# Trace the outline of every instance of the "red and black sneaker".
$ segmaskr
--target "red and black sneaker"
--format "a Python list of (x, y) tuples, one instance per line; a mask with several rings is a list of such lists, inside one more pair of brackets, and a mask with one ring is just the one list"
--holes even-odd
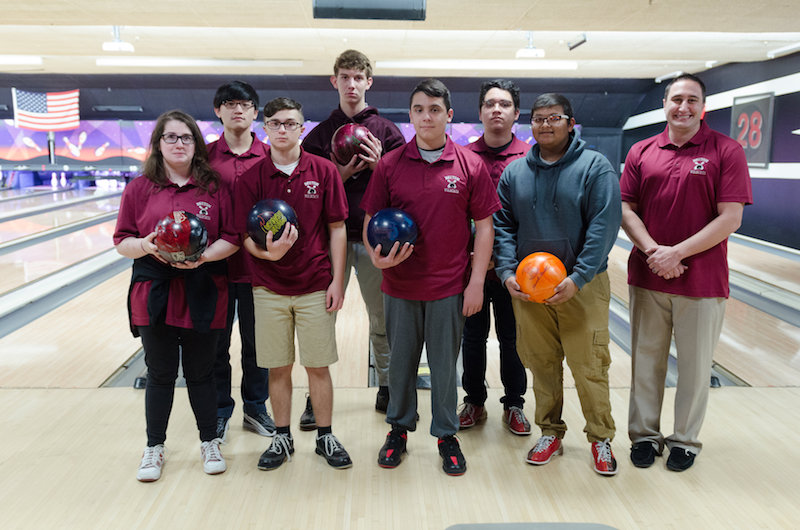
[(458, 476), (463, 475), (466, 471), (466, 461), (460, 449), (460, 445), (458, 439), (453, 435), (449, 435), (438, 439), (438, 449), (443, 462), (442, 468), (446, 474), (453, 476)]
[(407, 431), (403, 429), (393, 428), (388, 434), (385, 442), (379, 452), (378, 465), (383, 468), (394, 468), (400, 465), (402, 458), (402, 454), (406, 452), (407, 438)]

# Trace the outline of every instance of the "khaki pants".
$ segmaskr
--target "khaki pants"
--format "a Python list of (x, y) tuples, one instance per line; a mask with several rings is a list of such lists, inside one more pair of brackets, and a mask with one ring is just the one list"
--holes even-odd
[(568, 427), (562, 418), (563, 400), (563, 362), (565, 358), (574, 378), (586, 424), (584, 430), (590, 442), (613, 439), (615, 432), (609, 398), (608, 371), (610, 364), (608, 320), (610, 293), (610, 286), (607, 272), (601, 272), (572, 298), (563, 304), (552, 306), (512, 299), (517, 325), (517, 351), (524, 365), (532, 371), (535, 400), (535, 421), (544, 435), (553, 435), (562, 439)]
[[(725, 309), (726, 298), (691, 298), (629, 286), (629, 299), (632, 343), (632, 376), (629, 411), (629, 437), (633, 443), (651, 441), (661, 451), (665, 445), (671, 449), (674, 445), (698, 454), (702, 447), (698, 437), (704, 419), (708, 398), (713, 353), (720, 336)], [(660, 420), (671, 337), (674, 331), (677, 353), (678, 378), (675, 402), (674, 433), (665, 439), (660, 430)]]

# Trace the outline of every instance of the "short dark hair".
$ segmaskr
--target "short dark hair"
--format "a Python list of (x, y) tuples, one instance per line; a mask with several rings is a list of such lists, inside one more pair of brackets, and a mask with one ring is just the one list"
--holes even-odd
[(248, 101), (252, 101), (255, 107), (259, 108), (259, 98), (254, 88), (248, 83), (236, 80), (223, 85), (218, 88), (214, 97), (214, 108), (219, 109), (225, 101), (232, 101), (237, 100)]
[(409, 108), (411, 107), (411, 103), (415, 94), (421, 92), (431, 97), (437, 98), (438, 97), (443, 98), (445, 105), (447, 111), (451, 110), (451, 99), (450, 92), (444, 83), (437, 79), (431, 78), (427, 78), (418, 83), (412, 92), (409, 101)]
[(571, 118), (575, 117), (573, 111), (570, 101), (563, 95), (559, 93), (546, 93), (538, 96), (534, 102), (531, 112), (532, 116), (536, 110), (547, 107), (556, 106), (562, 106), (564, 113)]
[(688, 80), (692, 81), (696, 83), (701, 87), (702, 97), (702, 101), (705, 102), (706, 98), (706, 89), (705, 85), (702, 80), (698, 77), (692, 74), (685, 73), (678, 76), (673, 79), (665, 86), (664, 99), (667, 100), (671, 86), (676, 82), (683, 80)]
[(336, 59), (334, 65), (334, 74), (338, 76), (339, 70), (342, 69), (350, 69), (364, 72), (365, 76), (368, 78), (372, 76), (372, 67), (369, 58), (363, 53), (353, 49), (349, 49), (341, 53)]
[(287, 97), (278, 97), (267, 102), (263, 110), (264, 119), (274, 116), (278, 112), (282, 110), (297, 110), (303, 119), (302, 106), (298, 101)]
[(514, 104), (515, 110), (519, 110), (520, 104), (520, 89), (513, 81), (505, 79), (496, 79), (492, 80), (486, 81), (481, 84), (479, 99), (479, 109), (482, 107), (486, 93), (493, 88), (497, 88), (508, 92), (511, 96)]

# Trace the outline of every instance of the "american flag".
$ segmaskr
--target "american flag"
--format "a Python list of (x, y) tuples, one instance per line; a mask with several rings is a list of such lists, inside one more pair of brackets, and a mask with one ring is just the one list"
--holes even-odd
[(15, 127), (41, 131), (57, 131), (76, 129), (80, 124), (79, 110), (79, 90), (41, 93), (24, 91), (12, 88), (12, 95), (14, 110), (14, 122)]

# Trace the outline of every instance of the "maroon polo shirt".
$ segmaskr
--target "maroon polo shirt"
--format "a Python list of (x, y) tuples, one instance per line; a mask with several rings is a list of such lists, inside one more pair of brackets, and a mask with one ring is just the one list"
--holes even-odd
[[(382, 142), (383, 155), (405, 144), (405, 140), (401, 132), (395, 124), (389, 120), (380, 116), (376, 108), (369, 106), (350, 118), (339, 107), (331, 112), (330, 116), (313, 128), (303, 140), (303, 147), (307, 152), (330, 159), (331, 149), (331, 140), (335, 131), (341, 126), (347, 123), (356, 123), (367, 127), (373, 135)], [(349, 210), (349, 214), (346, 224), (349, 241), (362, 241), (361, 233), (363, 225), (364, 212), (359, 205), (367, 187), (372, 171), (367, 168), (351, 176), (344, 184)]]
[[(221, 238), (235, 245), (241, 245), (237, 232), (233, 230), (233, 210), (229, 188), (223, 183), (215, 193), (204, 192), (192, 178), (183, 188), (173, 185), (160, 188), (141, 175), (129, 183), (123, 193), (113, 240), (115, 245), (130, 237), (143, 237), (154, 231), (159, 221), (172, 212), (181, 210), (196, 215), (204, 224), (208, 232), (209, 245)], [(165, 324), (188, 329), (194, 328), (186, 298), (183, 278), (170, 280), (169, 296)], [(134, 283), (130, 296), (132, 325), (149, 326), (147, 302), (151, 281)], [(226, 275), (214, 275), (214, 281), (218, 290), (217, 303), (210, 329), (224, 329), (226, 325), (228, 292)]]
[[(267, 146), (262, 142), (251, 132), (253, 141), (249, 150), (239, 155), (234, 154), (230, 149), (223, 135), (218, 140), (207, 145), (209, 162), (212, 168), (219, 173), (223, 181), (229, 185), (230, 189), (234, 189), (236, 182), (241, 176), (246, 171), (264, 159), (267, 155)], [(241, 249), (228, 258), (228, 276), (230, 282), (241, 283), (250, 283), (250, 272), (248, 268), (249, 262), (244, 255), (248, 252), (244, 249)]]
[(245, 235), (248, 213), (254, 204), (263, 199), (280, 199), (288, 203), (295, 210), (298, 220), (299, 237), (289, 251), (278, 261), (261, 260), (247, 253), (253, 286), (262, 286), (280, 295), (295, 296), (328, 289), (332, 279), (331, 263), (329, 256), (329, 243), (328, 224), (346, 220), (348, 209), (341, 178), (335, 166), (331, 161), (302, 151), (299, 163), (290, 176), (277, 169), (270, 158), (268, 147), (266, 159), (245, 173), (239, 180), (235, 191), (236, 215), (236, 230)]
[(462, 293), (468, 281), (469, 259), (470, 219), (483, 219), (492, 215), (501, 205), (486, 167), (477, 155), (453, 142), (448, 136), (442, 156), (435, 162), (429, 163), (422, 159), (416, 144), (416, 138), (382, 158), (373, 174), (361, 205), (364, 210), (372, 216), (381, 209), (391, 207), (405, 210), (417, 222), (419, 232), (414, 251), (409, 259), (394, 267), (383, 270), (382, 291), (397, 298), (413, 300), (436, 300)]
[[(660, 134), (635, 144), (628, 153), (620, 183), (622, 201), (638, 204), (637, 212), (651, 236), (658, 244), (672, 246), (697, 233), (717, 216), (717, 202), (731, 202), (752, 203), (751, 183), (745, 154), (741, 146), (733, 139), (711, 129), (702, 121), (700, 129), (690, 141), (679, 148), (670, 141), (667, 129)], [(650, 271), (645, 253), (634, 247), (628, 261), (628, 284), (656, 291), (692, 297), (729, 297), (727, 253), (727, 239), (713, 247), (683, 260), (688, 269), (678, 278), (666, 280)]]

